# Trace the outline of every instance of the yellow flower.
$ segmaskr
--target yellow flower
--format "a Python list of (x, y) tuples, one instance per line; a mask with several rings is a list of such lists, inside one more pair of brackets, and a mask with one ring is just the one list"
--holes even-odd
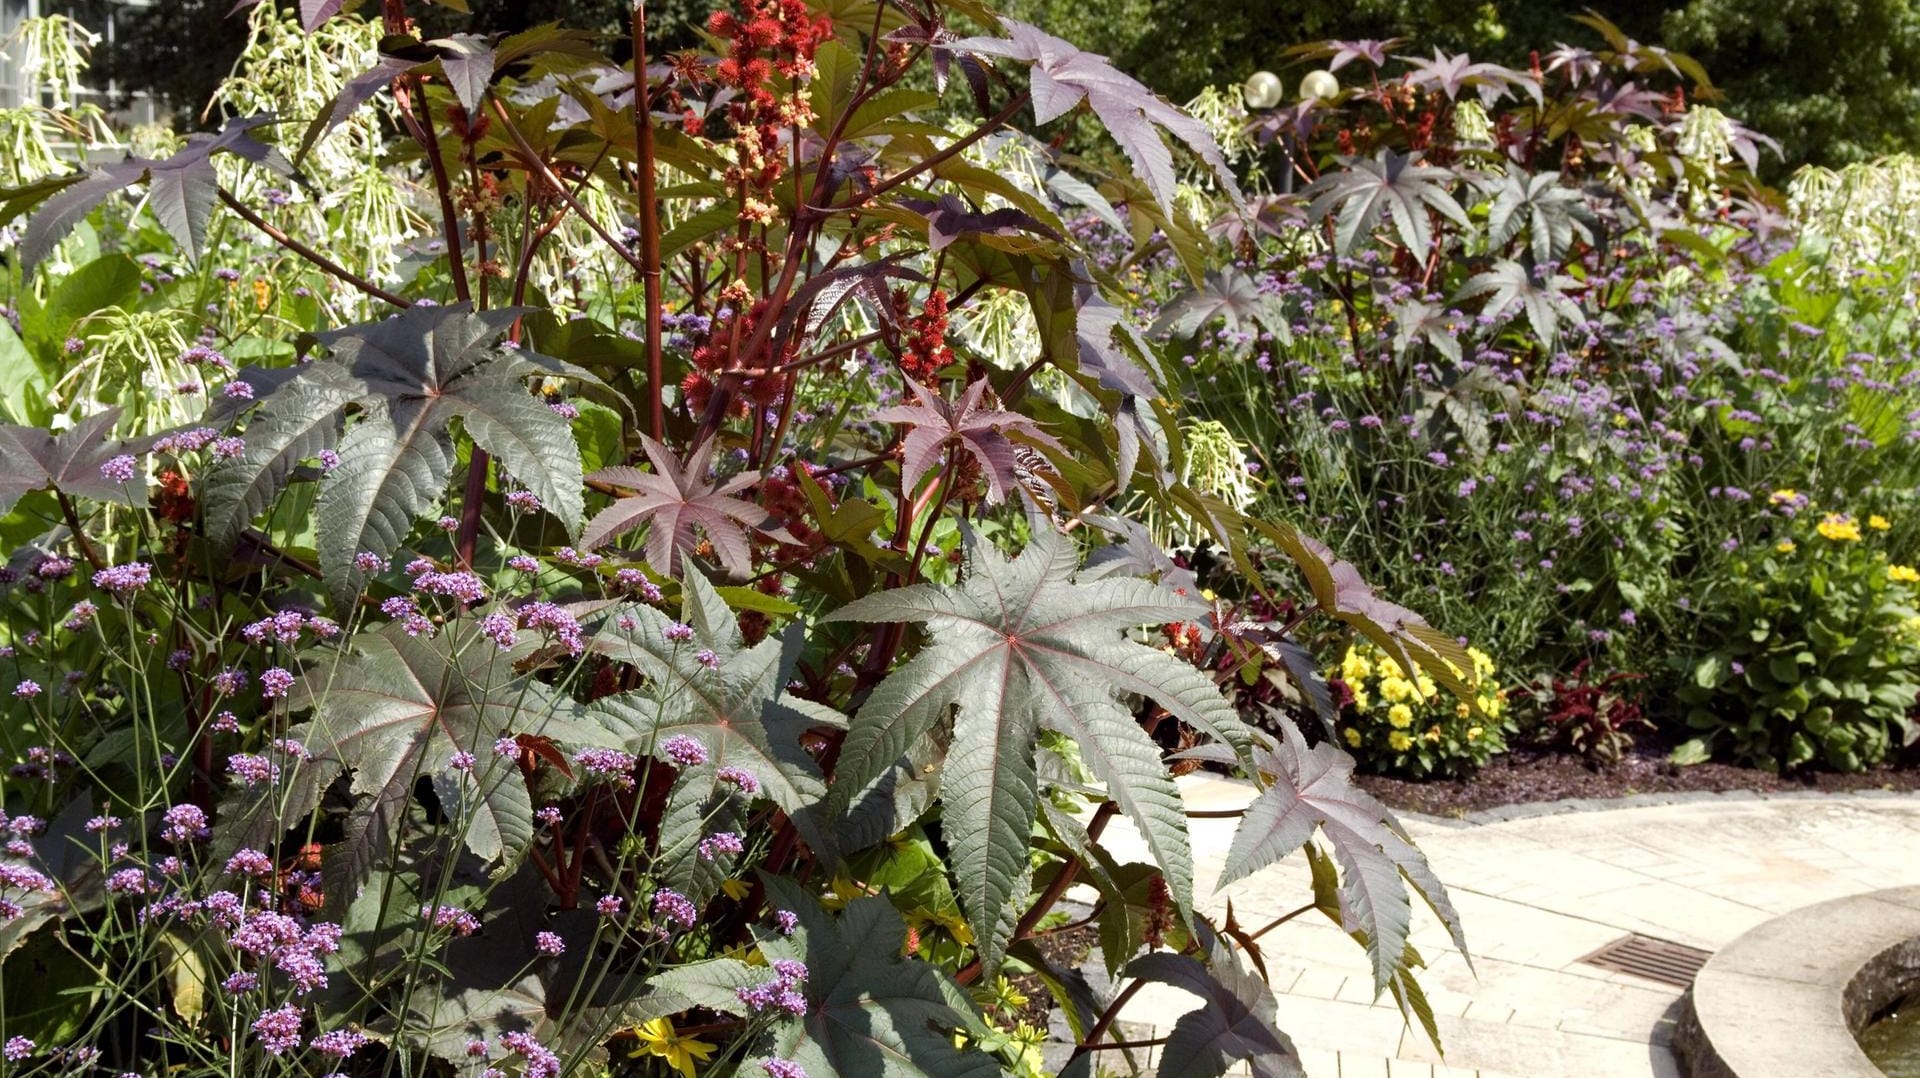
[(1795, 502), (1799, 497), (1798, 491), (1790, 488), (1782, 488), (1772, 492), (1769, 499), (1770, 504), (1776, 506)]
[(1345, 738), (1351, 747), (1357, 748), (1361, 746), (1363, 739), (1360, 731), (1356, 728), (1349, 727), (1344, 732)]
[(1920, 571), (1911, 566), (1901, 565), (1890, 565), (1888, 569), (1888, 576), (1892, 581), (1902, 583), (1915, 583), (1920, 582)]
[(1478, 741), (1483, 735), (1483, 731), (1481, 727), (1477, 726), (1468, 727), (1466, 734), (1468, 741)]
[(1835, 513), (1826, 515), (1816, 528), (1819, 534), (1830, 541), (1841, 542), (1860, 541), (1861, 533), (1858, 525), (1850, 516)]
[(1342, 660), (1341, 673), (1342, 679), (1350, 685), (1356, 685), (1372, 674), (1372, 666), (1368, 661), (1357, 649), (1349, 647)]
[(1868, 525), (1870, 529), (1881, 531), (1889, 530), (1891, 526), (1890, 521), (1882, 515), (1874, 514), (1868, 518)]
[(1436, 743), (1441, 739), (1442, 733), (1441, 728), (1436, 725), (1429, 728), (1425, 735), (1425, 739), (1431, 743)]
[(1437, 695), (1438, 690), (1434, 681), (1423, 673), (1417, 676), (1416, 685), (1419, 697), (1423, 701), (1430, 699)]
[(1406, 732), (1396, 730), (1390, 734), (1388, 741), (1391, 749), (1398, 752), (1404, 752), (1412, 746), (1412, 739)]
[(263, 312), (267, 310), (270, 304), (271, 286), (266, 279), (256, 278), (252, 283), (257, 309)]
[(1471, 658), (1475, 674), (1480, 678), (1488, 677), (1496, 673), (1496, 667), (1490, 656), (1478, 648), (1468, 647), (1468, 654)]
[(742, 901), (751, 891), (751, 887), (745, 881), (734, 878), (723, 880), (720, 886), (723, 892), (730, 898), (736, 901)]
[(1405, 728), (1410, 725), (1413, 717), (1411, 709), (1404, 703), (1395, 704), (1389, 709), (1388, 716), (1390, 724), (1396, 728)]
[(669, 1066), (687, 1078), (696, 1078), (695, 1059), (703, 1063), (708, 1061), (716, 1045), (680, 1035), (667, 1018), (658, 1018), (631, 1028), (636, 1040), (636, 1047), (629, 1053), (630, 1057), (655, 1056), (665, 1059)]
[(1793, 552), (1796, 548), (1796, 544), (1791, 540), (1781, 540), (1775, 547), (1776, 551), (1783, 554)]
[(1382, 657), (1378, 663), (1376, 669), (1382, 679), (1399, 679), (1405, 676), (1397, 662), (1389, 657)]
[(1379, 690), (1383, 699), (1395, 704), (1399, 704), (1413, 695), (1414, 687), (1412, 683), (1402, 678), (1396, 676), (1383, 678), (1379, 685)]

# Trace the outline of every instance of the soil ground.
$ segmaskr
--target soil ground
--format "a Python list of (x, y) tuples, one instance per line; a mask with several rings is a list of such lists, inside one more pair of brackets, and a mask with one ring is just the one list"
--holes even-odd
[(1755, 791), (1762, 792), (1807, 791), (1920, 790), (1920, 765), (1910, 752), (1900, 766), (1884, 766), (1857, 773), (1812, 771), (1783, 775), (1717, 762), (1680, 767), (1667, 759), (1672, 747), (1654, 738), (1643, 738), (1612, 768), (1595, 768), (1578, 756), (1561, 751), (1520, 747), (1494, 760), (1478, 774), (1468, 779), (1413, 781), (1375, 775), (1359, 775), (1360, 785), (1393, 808), (1449, 818), (1505, 805), (1573, 799), (1597, 799), (1654, 793)]

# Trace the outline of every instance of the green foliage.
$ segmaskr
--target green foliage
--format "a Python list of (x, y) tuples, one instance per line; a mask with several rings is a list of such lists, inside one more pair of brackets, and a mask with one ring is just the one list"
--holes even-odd
[[(1881, 546), (1882, 528), (1863, 529), (1849, 517), (1830, 513), (1816, 525), (1785, 527), (1775, 549), (1737, 560), (1726, 577), (1709, 585), (1697, 599), (1697, 650), (1676, 660), (1685, 677), (1679, 690), (1688, 725), (1700, 734), (1676, 752), (1682, 760), (1702, 759), (1716, 748), (1730, 748), (1735, 757), (1775, 770), (1818, 764), (1853, 771), (1883, 760), (1916, 738), (1911, 713), (1920, 695), (1920, 613), (1913, 594), (1920, 577), (1910, 566), (1890, 564)], [(1817, 509), (1803, 506), (1802, 522), (1819, 514)]]
[(837, 777), (851, 791), (881, 777), (883, 767), (921, 740), (950, 709), (958, 708), (941, 791), (961, 898), (989, 969), (997, 965), (1027, 887), (1024, 841), (1034, 822), (1039, 788), (1034, 763), (1036, 739), (1043, 728), (1065, 735), (1080, 747), (1081, 758), (1135, 823), (1160, 864), (1180, 910), (1191, 910), (1192, 870), (1179, 794), (1153, 743), (1130, 719), (1122, 694), (1146, 695), (1175, 717), (1242, 753), (1250, 743), (1248, 732), (1213, 684), (1189, 667), (1121, 635), (1129, 627), (1190, 618), (1195, 608), (1155, 584), (1125, 577), (1076, 582), (1072, 548), (1043, 530), (1018, 558), (1008, 562), (983, 539), (969, 542), (967, 567), (959, 588), (924, 585), (872, 595), (833, 612), (833, 620), (927, 623), (931, 646), (880, 684), (855, 715), (839, 758)]
[[(207, 513), (212, 537), (227, 545), (280, 494), (300, 464), (338, 448), (338, 464), (325, 471), (315, 512), (320, 558), (338, 602), (345, 604), (360, 591), (368, 572), (355, 561), (362, 552), (383, 560), (397, 550), (417, 519), (436, 506), (453, 468), (455, 453), (449, 425), (457, 419), (477, 447), (492, 454), (572, 532), (578, 532), (582, 514), (580, 453), (568, 425), (525, 389), (524, 379), (542, 374), (573, 374), (578, 369), (527, 351), (496, 348), (495, 339), (518, 315), (513, 311), (476, 312), (457, 306), (412, 307), (389, 320), (316, 334), (332, 356), (303, 368), (260, 371), (249, 380), (259, 394), (242, 453), (213, 468), (208, 478)], [(358, 410), (341, 433), (347, 408)]]
[[(825, 1076), (1041, 1074), (1041, 1040), (1011, 979), (1031, 970), (1076, 1030), (1072, 1068), (1087, 1071), (1132, 992), (1098, 1002), (1084, 973), (1040, 946), (1076, 880), (1100, 892), (1100, 954), (1110, 977), (1188, 985), (1218, 1004), (1174, 1030), (1184, 1074), (1297, 1073), (1252, 937), (1197, 910), (1179, 754), (1192, 749), (1258, 789), (1229, 877), (1304, 850), (1317, 898), (1417, 1018), (1408, 885), (1451, 919), (1437, 881), (1385, 812), (1354, 790), (1337, 743), (1270, 742), (1239, 717), (1249, 684), (1332, 706), (1313, 648), (1353, 631), (1442, 687), (1470, 695), (1466, 650), (1294, 525), (1259, 518), (1234, 432), (1186, 413), (1187, 385), (1135, 324), (1130, 285), (1165, 249), (1200, 290), (1165, 325), (1184, 334), (1286, 332), (1296, 312), (1249, 274), (1218, 272), (1202, 185), (1238, 211), (1239, 189), (1212, 132), (1100, 57), (963, 1), (801, 6), (746, 0), (697, 40), (708, 55), (653, 56), (635, 88), (630, 22), (496, 36), (438, 10), (316, 1), (250, 13), (248, 59), (218, 99), (255, 117), (176, 146), (147, 133), (133, 156), (0, 194), (26, 241), (4, 251), (15, 427), (0, 429), (11, 559), (0, 593), (18, 767), (6, 773), (0, 955), (68, 954), (127, 983), (34, 1019), (120, 1073), (427, 1073), (466, 1065), (553, 1074), (616, 1066), (716, 1073), (786, 1062)], [(1096, 119), (1123, 153), (1091, 161), (1060, 148)], [(1122, 862), (1101, 836), (1122, 815), (1145, 840), (1140, 862)], [(1108, 265), (1076, 217), (1111, 226), (1133, 267)], [(941, 99), (965, 93), (983, 120), (955, 121)], [(1030, 105), (1057, 144), (1012, 128)], [(290, 185), (239, 166), (289, 165)]]

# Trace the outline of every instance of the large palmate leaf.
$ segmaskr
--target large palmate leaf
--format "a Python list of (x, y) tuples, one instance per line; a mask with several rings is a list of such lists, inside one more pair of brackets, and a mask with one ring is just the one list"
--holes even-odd
[(1489, 240), (1494, 246), (1504, 245), (1525, 226), (1529, 237), (1529, 248), (1536, 263), (1557, 262), (1565, 256), (1576, 237), (1592, 243), (1596, 220), (1578, 191), (1560, 184), (1558, 172), (1548, 171), (1530, 175), (1516, 165), (1509, 163), (1489, 208)]
[(853, 718), (836, 767), (836, 790), (857, 790), (877, 777), (952, 713), (955, 728), (939, 795), (961, 899), (986, 963), (997, 965), (1026, 884), (1027, 838), (1037, 811), (1036, 737), (1045, 728), (1070, 738), (1117, 805), (1134, 820), (1161, 868), (1183, 913), (1191, 908), (1191, 861), (1180, 795), (1156, 747), (1136, 723), (1126, 698), (1144, 695), (1225, 746), (1230, 756), (1248, 746), (1249, 732), (1212, 682), (1192, 666), (1124, 636), (1131, 627), (1192, 619), (1200, 608), (1159, 586), (1133, 577), (1076, 580), (1073, 545), (1050, 530), (1042, 530), (1017, 559), (1008, 562), (985, 540), (969, 535), (963, 581), (956, 587), (922, 584), (867, 596), (835, 611), (828, 620), (927, 623), (932, 643), (877, 686)]
[(1291, 1041), (1275, 1024), (1277, 1002), (1268, 984), (1242, 967), (1236, 953), (1208, 927), (1198, 924), (1195, 938), (1208, 952), (1207, 962), (1185, 954), (1157, 952), (1139, 956), (1126, 969), (1128, 975), (1142, 980), (1166, 984), (1200, 997), (1205, 1004), (1181, 1016), (1175, 1023), (1160, 1054), (1158, 1078), (1217, 1078), (1238, 1062), (1255, 1078), (1305, 1078), (1299, 1056)]
[(805, 1016), (780, 1022), (772, 1031), (773, 1055), (798, 1062), (807, 1074), (857, 1078), (992, 1078), (1003, 1073), (996, 1059), (986, 1052), (954, 1046), (956, 1030), (978, 1035), (983, 1025), (964, 992), (941, 968), (903, 954), (907, 927), (893, 904), (883, 897), (860, 898), (848, 904), (837, 918), (828, 914), (811, 894), (784, 878), (766, 877), (769, 900), (798, 915), (799, 926), (792, 936), (763, 935), (759, 946), (769, 960), (796, 959), (804, 962), (809, 973), (803, 990), (809, 1004)]
[(115, 407), (83, 419), (58, 435), (38, 427), (0, 424), (0, 515), (7, 513), (19, 498), (30, 491), (50, 487), (65, 493), (105, 500), (141, 499), (145, 496), (137, 483), (123, 484), (103, 474), (100, 467), (118, 455), (142, 452), (152, 442), (151, 438), (125, 442), (108, 438), (121, 409)]
[[(1407, 945), (1411, 921), (1410, 884), (1441, 919), (1464, 955), (1466, 946), (1459, 919), (1441, 882), (1388, 809), (1352, 782), (1353, 759), (1326, 740), (1310, 748), (1292, 723), (1280, 722), (1283, 739), (1271, 748), (1261, 746), (1254, 751), (1255, 770), (1269, 783), (1243, 815), (1221, 873), (1219, 888), (1235, 882), (1301, 849), (1318, 832), (1325, 837), (1341, 870), (1340, 901), (1342, 916), (1349, 929), (1362, 932), (1373, 964), (1377, 991), (1385, 989), (1395, 977)], [(1234, 753), (1211, 744), (1186, 751), (1183, 757), (1231, 765)]]
[(1550, 344), (1556, 339), (1560, 322), (1579, 323), (1584, 317), (1578, 305), (1568, 295), (1581, 286), (1579, 281), (1566, 275), (1551, 274), (1539, 267), (1502, 259), (1490, 269), (1469, 279), (1453, 299), (1457, 301), (1491, 294), (1484, 309), (1489, 314), (1502, 313), (1516, 303), (1521, 306), (1532, 329), (1543, 344)]
[(1032, 101), (1037, 123), (1045, 124), (1063, 115), (1085, 100), (1127, 155), (1135, 171), (1164, 210), (1173, 215), (1176, 178), (1171, 152), (1159, 132), (1163, 129), (1180, 140), (1204, 161), (1225, 191), (1236, 201), (1241, 197), (1235, 177), (1206, 126), (1117, 69), (1105, 58), (1082, 49), (1016, 19), (1000, 18), (1008, 38), (968, 37), (946, 45), (952, 52), (1004, 57), (1029, 63)]
[(1456, 176), (1446, 169), (1419, 164), (1415, 157), (1384, 148), (1375, 158), (1342, 158), (1345, 169), (1325, 175), (1301, 192), (1312, 199), (1307, 213), (1316, 221), (1339, 209), (1335, 229), (1335, 250), (1342, 255), (1349, 254), (1368, 236), (1383, 214), (1391, 216), (1400, 243), (1417, 258), (1425, 258), (1432, 242), (1432, 229), (1428, 217), (1429, 208), (1462, 226), (1469, 224), (1465, 213), (1446, 186)]
[(997, 399), (991, 399), (989, 382), (984, 377), (971, 383), (956, 402), (949, 402), (937, 392), (909, 379), (908, 384), (921, 404), (881, 408), (870, 417), (876, 422), (909, 426), (902, 448), (902, 482), (904, 491), (916, 490), (921, 480), (946, 456), (963, 451), (972, 456), (988, 486), (987, 499), (991, 505), (1004, 500), (1009, 489), (1031, 489), (1023, 484), (1017, 443), (1008, 435), (1016, 434), (1028, 444), (1038, 444), (1063, 454), (1068, 451), (1032, 419), (1000, 408)]
[(1283, 342), (1292, 341), (1291, 327), (1283, 304), (1278, 296), (1263, 291), (1258, 280), (1233, 268), (1209, 272), (1203, 286), (1183, 293), (1167, 304), (1149, 332), (1156, 334), (1168, 333), (1181, 338), (1192, 337), (1203, 327), (1217, 319), (1223, 320), (1229, 332), (1249, 334), (1264, 329)]
[(301, 461), (337, 447), (341, 463), (323, 477), (315, 516), (321, 565), (335, 599), (345, 604), (358, 594), (365, 576), (355, 557), (363, 551), (386, 557), (399, 547), (414, 523), (440, 500), (456, 457), (449, 425), (458, 419), (475, 445), (491, 454), (571, 532), (578, 532), (582, 511), (580, 455), (570, 425), (526, 389), (526, 377), (549, 374), (598, 381), (559, 360), (492, 344), (520, 312), (508, 309), (476, 313), (463, 304), (443, 307), (413, 307), (381, 321), (355, 325), (314, 335), (333, 354), (327, 359), (291, 369), (243, 371), (259, 402), (247, 425), (245, 452), (210, 469), (203, 492), (207, 528), (216, 542), (229, 543), (278, 496)]
[(749, 471), (722, 481), (711, 475), (711, 463), (716, 443), (710, 439), (692, 450), (683, 464), (669, 449), (646, 435), (640, 435), (642, 446), (655, 471), (650, 473), (624, 464), (600, 469), (590, 477), (597, 482), (637, 492), (621, 498), (595, 516), (582, 533), (581, 544), (590, 550), (644, 524), (649, 527), (645, 550), (647, 562), (659, 573), (677, 574), (685, 552), (694, 549), (703, 533), (724, 568), (736, 578), (747, 576), (752, 561), (747, 528), (777, 539), (790, 539), (764, 508), (732, 496), (752, 486), (760, 476)]
[(1538, 82), (1525, 72), (1485, 62), (1473, 62), (1466, 53), (1448, 55), (1436, 47), (1431, 60), (1415, 57), (1406, 61), (1410, 70), (1405, 77), (1407, 84), (1442, 94), (1453, 101), (1463, 89), (1472, 88), (1477, 91), (1483, 105), (1490, 105), (1517, 87), (1539, 104), (1542, 98), (1542, 89)]
[(938, 252), (957, 239), (968, 236), (995, 237), (1015, 237), (1028, 233), (1052, 239), (1061, 238), (1054, 229), (1020, 209), (1009, 206), (987, 211), (976, 211), (957, 195), (947, 194), (936, 201), (911, 199), (902, 200), (900, 205), (927, 218), (930, 250)]
[(148, 204), (158, 221), (194, 260), (198, 258), (219, 184), (213, 157), (226, 152), (289, 175), (293, 170), (278, 150), (253, 138), (250, 129), (272, 122), (272, 116), (262, 114), (229, 121), (219, 133), (190, 135), (182, 149), (165, 159), (130, 157), (61, 179), (63, 185), (46, 200), (27, 225), (20, 247), (22, 270), (28, 275), (65, 235), (107, 197), (136, 183), (146, 183)]
[[(409, 636), (399, 621), (353, 636), (350, 656), (335, 670), (321, 664), (309, 668), (289, 704), (294, 710), (313, 709), (313, 717), (293, 732), (317, 757), (334, 759), (352, 771), (352, 791), (370, 800), (363, 806), (364, 823), (397, 825), (397, 815), (385, 807), (409, 796), (419, 778), (446, 778), (454, 753), (465, 751), (480, 758), (471, 775), (452, 780), (442, 808), (461, 818), (466, 845), (478, 857), (512, 863), (533, 838), (533, 808), (519, 768), (491, 751), (498, 738), (533, 734), (572, 744), (611, 744), (615, 739), (586, 717), (583, 707), (533, 677), (514, 673), (514, 660), (533, 650), (530, 642), (504, 652), (478, 633), (476, 619), (467, 618), (435, 638)], [(356, 840), (377, 845), (391, 835), (374, 828)]]
[[(637, 752), (656, 755), (666, 737), (685, 734), (706, 746), (711, 759), (700, 775), (710, 786), (714, 769), (734, 765), (754, 773), (764, 794), (797, 822), (810, 842), (830, 854), (834, 845), (811, 825), (814, 808), (826, 792), (819, 768), (801, 747), (800, 737), (808, 728), (845, 726), (845, 718), (830, 708), (791, 696), (784, 691), (799, 658), (803, 628), (799, 625), (744, 649), (733, 612), (703, 576), (689, 570), (683, 581), (684, 623), (693, 630), (691, 639), (675, 641), (667, 635), (674, 622), (660, 611), (644, 605), (625, 606), (607, 617), (592, 640), (592, 649), (608, 658), (635, 666), (649, 683), (638, 690), (605, 697), (589, 705), (601, 723)], [(712, 654), (711, 664), (700, 659), (703, 650)]]

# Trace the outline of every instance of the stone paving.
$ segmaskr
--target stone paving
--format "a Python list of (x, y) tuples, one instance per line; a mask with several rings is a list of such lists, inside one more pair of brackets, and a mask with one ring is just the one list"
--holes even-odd
[[(1473, 958), (1471, 967), (1417, 899), (1414, 943), (1429, 962), (1420, 978), (1438, 1018), (1445, 1056), (1402, 1019), (1390, 996), (1375, 1001), (1369, 967), (1359, 947), (1322, 917), (1301, 917), (1261, 940), (1278, 1001), (1278, 1020), (1298, 1047), (1309, 1078), (1679, 1078), (1669, 1043), (1682, 990), (1663, 983), (1585, 965), (1580, 959), (1632, 932), (1711, 951), (1774, 916), (1823, 900), (1920, 882), (1920, 796), (1867, 794), (1815, 796), (1694, 795), (1669, 802), (1576, 803), (1550, 812), (1528, 807), (1496, 813), (1518, 818), (1459, 821), (1403, 816), (1460, 910)], [(1307, 901), (1310, 891), (1304, 859), (1297, 857), (1224, 890), (1212, 892), (1236, 820), (1193, 819), (1199, 906), (1217, 916), (1230, 898), (1240, 924), (1256, 927)], [(1123, 1011), (1132, 1033), (1166, 1028), (1199, 1000), (1156, 984)], [(1190, 810), (1240, 807), (1251, 797), (1248, 785), (1193, 774), (1182, 781)], [(1137, 837), (1117, 820), (1106, 836), (1118, 855), (1146, 859)]]

